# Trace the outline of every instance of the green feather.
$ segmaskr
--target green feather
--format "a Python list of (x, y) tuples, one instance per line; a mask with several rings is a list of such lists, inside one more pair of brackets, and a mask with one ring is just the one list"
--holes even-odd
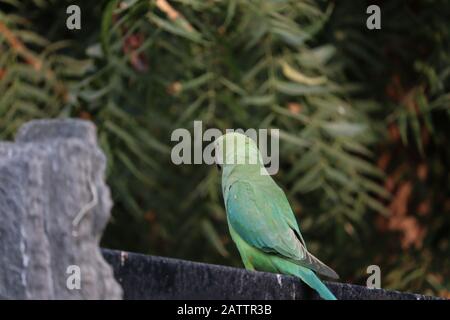
[[(233, 240), (237, 246), (246, 269), (279, 273), (297, 276), (314, 289), (325, 299), (335, 299), (334, 296), (315, 274), (315, 272), (334, 278), (339, 278), (334, 271), (308, 252), (293, 212), (283, 191), (276, 184), (270, 176), (261, 174), (264, 168), (259, 160), (257, 164), (249, 164), (249, 156), (254, 152), (259, 152), (254, 141), (242, 134), (233, 133), (222, 136), (216, 143), (216, 154), (221, 154), (223, 158), (222, 188), (230, 232)], [(231, 142), (235, 142), (235, 148), (226, 150), (226, 146)]]

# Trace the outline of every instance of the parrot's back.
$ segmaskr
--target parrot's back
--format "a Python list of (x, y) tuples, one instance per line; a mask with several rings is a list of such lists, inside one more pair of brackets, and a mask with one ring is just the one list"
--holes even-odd
[(292, 275), (300, 278), (311, 287), (315, 289), (324, 299), (335, 299), (334, 296), (316, 275), (314, 271), (333, 278), (339, 277), (334, 271), (308, 252), (293, 212), (284, 193), (270, 176), (261, 175), (257, 165), (236, 165), (225, 174), (222, 180), (222, 187), (231, 237), (237, 246), (246, 269), (271, 272)]

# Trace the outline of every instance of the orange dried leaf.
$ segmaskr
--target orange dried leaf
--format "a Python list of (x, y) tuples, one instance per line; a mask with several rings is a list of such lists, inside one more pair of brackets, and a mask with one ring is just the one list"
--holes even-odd
[(79, 115), (79, 118), (86, 120), (90, 120), (92, 119), (92, 115), (88, 112), (84, 111), (81, 111)]
[(379, 158), (377, 162), (377, 165), (381, 170), (386, 171), (387, 168), (391, 159), (391, 155), (387, 152), (384, 152)]
[(181, 92), (182, 88), (182, 84), (178, 81), (177, 81), (170, 84), (167, 89), (167, 92), (172, 95), (176, 95)]
[(299, 114), (302, 110), (302, 105), (298, 103), (293, 102), (289, 102), (291, 103), (288, 103), (288, 107), (289, 111), (293, 114)]
[(425, 163), (421, 163), (417, 168), (417, 175), (420, 180), (423, 181), (427, 178), (428, 172), (428, 168), (426, 164)]

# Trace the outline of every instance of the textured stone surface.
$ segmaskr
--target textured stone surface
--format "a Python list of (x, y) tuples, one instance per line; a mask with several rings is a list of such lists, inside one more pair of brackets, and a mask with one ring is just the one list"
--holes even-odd
[[(242, 269), (180, 260), (104, 249), (103, 254), (108, 262), (112, 265), (116, 277), (123, 287), (125, 299), (232, 299), (236, 300), (285, 299), (291, 300), (300, 299), (319, 299), (318, 295), (299, 280), (293, 277), (261, 272), (253, 272)], [(329, 287), (338, 299), (379, 299), (390, 300), (394, 299), (405, 300), (426, 300), (435, 298), (415, 294), (377, 289), (369, 289), (363, 286), (326, 282)]]
[[(77, 120), (41, 120), (31, 122), (22, 127), (17, 136), (15, 143), (0, 143), (0, 297), (8, 299), (117, 299), (122, 297), (122, 290), (113, 277), (112, 269), (104, 260), (98, 247), (100, 237), (109, 217), (112, 204), (109, 191), (104, 181), (105, 158), (96, 144), (96, 131), (94, 126), (88, 122)], [(66, 285), (68, 276), (67, 269), (71, 265), (80, 266), (81, 276), (81, 289), (69, 290)]]

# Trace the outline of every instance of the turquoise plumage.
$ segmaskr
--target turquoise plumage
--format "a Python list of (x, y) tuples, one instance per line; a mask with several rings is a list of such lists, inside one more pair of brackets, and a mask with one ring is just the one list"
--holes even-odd
[[(216, 140), (216, 154), (222, 170), (222, 189), (231, 237), (236, 244), (246, 269), (272, 272), (296, 276), (318, 292), (322, 298), (330, 300), (337, 299), (314, 273), (318, 273), (333, 278), (339, 278), (334, 271), (308, 252), (296, 220), (284, 192), (280, 189), (270, 176), (261, 174), (264, 170), (258, 149), (255, 142), (244, 135), (237, 133), (229, 133)], [(255, 163), (248, 160), (252, 156), (259, 160)], [(234, 143), (234, 148), (227, 147), (232, 143)]]

